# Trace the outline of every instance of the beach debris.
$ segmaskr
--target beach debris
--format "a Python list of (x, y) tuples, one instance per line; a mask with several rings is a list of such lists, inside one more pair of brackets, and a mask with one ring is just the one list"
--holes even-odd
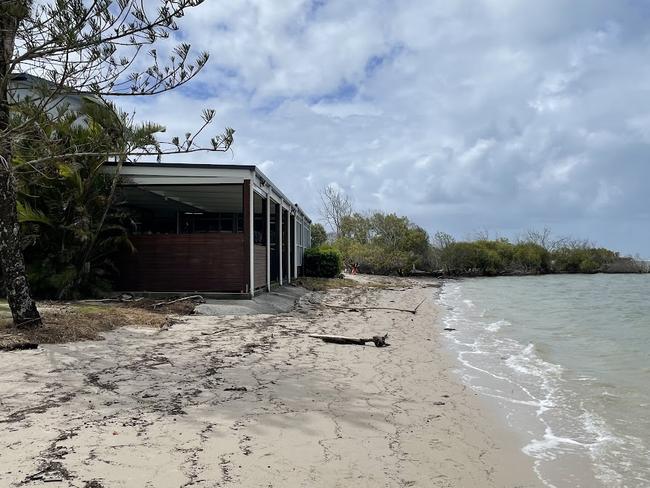
[(153, 304), (152, 308), (156, 309), (157, 308), (161, 306), (165, 306), (173, 304), (179, 302), (190, 300), (195, 300), (199, 302), (200, 303), (205, 303), (205, 302), (204, 298), (200, 295), (192, 295), (190, 296), (174, 299), (173, 300), (160, 302)]
[(374, 343), (376, 347), (385, 347), (390, 345), (386, 341), (388, 334), (382, 335), (376, 335), (371, 338), (357, 338), (345, 336), (335, 335), (309, 334), (309, 337), (320, 339), (325, 342), (332, 343), (343, 344), (364, 345), (370, 342)]
[(446, 327), (442, 330), (447, 331), (456, 331), (457, 329), (449, 327)]
[(236, 387), (228, 387), (224, 389), (224, 391), (235, 392), (244, 392), (248, 391), (246, 387), (238, 387), (234, 386)]
[(62, 463), (58, 462), (50, 461), (43, 469), (25, 477), (23, 484), (30, 483), (34, 481), (39, 481), (43, 483), (61, 482), (70, 478), (68, 471), (63, 467)]
[(442, 401), (436, 401), (432, 403), (434, 404), (432, 405), (439, 406), (444, 406), (446, 403)]
[(81, 303), (95, 303), (116, 302), (138, 302), (144, 299), (144, 297), (140, 297), (136, 298), (133, 294), (127, 293), (123, 293), (118, 296), (107, 298), (101, 299), (97, 298), (82, 300), (78, 301)]
[(38, 344), (29, 342), (19, 342), (15, 343), (11, 343), (6, 345), (0, 345), (0, 351), (5, 351), (5, 352), (21, 350), (32, 350), (38, 348)]
[(382, 310), (403, 312), (407, 313), (416, 314), (421, 305), (426, 301), (426, 297), (413, 309), (404, 309), (391, 307), (371, 306), (349, 306), (329, 304), (325, 303), (321, 303), (321, 305), (331, 308), (352, 311), (356, 312), (364, 310)]

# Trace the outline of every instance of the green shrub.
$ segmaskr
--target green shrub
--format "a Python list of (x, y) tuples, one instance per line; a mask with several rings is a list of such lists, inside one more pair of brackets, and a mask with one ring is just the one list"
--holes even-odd
[(317, 248), (323, 245), (327, 242), (327, 234), (325, 229), (322, 224), (316, 223), (311, 225), (311, 247)]
[(511, 272), (536, 273), (547, 273), (550, 269), (550, 256), (548, 251), (538, 244), (530, 242), (523, 242), (514, 245), (514, 251), (511, 266)]
[(589, 258), (585, 258), (580, 262), (579, 269), (580, 273), (595, 273), (600, 270), (600, 266), (593, 259)]
[(565, 247), (557, 250), (553, 253), (554, 263), (554, 272), (565, 273), (594, 273), (604, 271), (619, 258), (618, 253), (602, 248), (574, 247), (575, 248)]
[(304, 272), (306, 276), (332, 278), (338, 276), (342, 270), (342, 259), (341, 254), (336, 250), (331, 248), (321, 247), (319, 248), (312, 248), (305, 250), (304, 257)]

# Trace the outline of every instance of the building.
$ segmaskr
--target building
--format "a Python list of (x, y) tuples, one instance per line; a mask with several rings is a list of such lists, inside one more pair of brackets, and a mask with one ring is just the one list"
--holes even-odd
[[(121, 291), (159, 293), (192, 293), (252, 296), (257, 291), (268, 290), (275, 284), (281, 285), (300, 275), (304, 249), (311, 246), (310, 219), (298, 206), (293, 203), (255, 166), (205, 164), (166, 164), (136, 163), (122, 167), (121, 197), (133, 215), (133, 224), (128, 234), (137, 252), (120, 256), (116, 263), (121, 275), (117, 286)], [(53, 116), (69, 112), (80, 112), (86, 103), (105, 103), (93, 94), (57, 85), (47, 80), (25, 73), (11, 75), (10, 94), (12, 102), (31, 101), (44, 104), (44, 110)], [(84, 124), (84, 116), (80, 115), (75, 123)], [(106, 171), (115, 171), (110, 162)]]
[[(65, 112), (80, 112), (85, 103), (106, 104), (101, 98), (89, 92), (84, 92), (68, 87), (62, 87), (48, 80), (26, 73), (15, 73), (11, 75), (8, 89), (10, 101), (13, 103), (31, 101), (38, 104), (42, 104), (42, 109), (51, 116), (55, 116), (62, 111)], [(78, 120), (82, 124), (83, 116)]]
[(120, 189), (121, 197), (134, 216), (129, 235), (137, 252), (122, 255), (117, 264), (120, 271), (119, 289), (126, 292), (189, 293), (235, 295), (249, 297), (260, 291), (270, 290), (274, 284), (288, 283), (301, 274), (304, 249), (311, 246), (310, 218), (281, 191), (255, 166), (200, 164), (135, 163), (122, 167)]

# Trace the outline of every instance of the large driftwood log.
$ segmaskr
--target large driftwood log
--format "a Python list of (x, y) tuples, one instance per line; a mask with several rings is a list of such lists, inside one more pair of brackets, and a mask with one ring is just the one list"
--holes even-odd
[(355, 338), (346, 336), (334, 335), (313, 334), (309, 334), (309, 337), (320, 339), (325, 342), (332, 343), (343, 344), (364, 345), (369, 342), (373, 342), (376, 347), (385, 347), (389, 345), (386, 341), (388, 334), (381, 336), (377, 335), (370, 338)]

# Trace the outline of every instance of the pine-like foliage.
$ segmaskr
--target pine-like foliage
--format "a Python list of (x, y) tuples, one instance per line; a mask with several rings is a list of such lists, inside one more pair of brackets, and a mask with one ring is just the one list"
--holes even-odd
[[(58, 250), (61, 256), (31, 261), (46, 263), (39, 272), (61, 296), (72, 295), (98, 281), (90, 277), (103, 275), (105, 266), (96, 266), (106, 255), (100, 246), (111, 239), (102, 235), (110, 229), (111, 207), (105, 207), (98, 221), (94, 202), (101, 201), (102, 193), (95, 190), (104, 183), (96, 165), (110, 157), (122, 164), (140, 156), (155, 156), (159, 161), (166, 154), (189, 153), (200, 151), (227, 151), (232, 146), (234, 130), (230, 128), (202, 143), (199, 138), (215, 117), (215, 110), (207, 109), (202, 112), (202, 123), (196, 131), (185, 130), (185, 138), (176, 137), (161, 143), (154, 139), (155, 125), (122, 130), (92, 113), (86, 114), (87, 128), (61, 106), (66, 100), (89, 96), (99, 102), (125, 96), (145, 97), (164, 93), (186, 84), (203, 69), (209, 58), (208, 52), (193, 54), (190, 46), (179, 37), (176, 46), (173, 38), (179, 28), (177, 22), (191, 9), (199, 6), (204, 0), (1, 0), (0, 5), (0, 163), (0, 268), (3, 274), (3, 284), (15, 324), (22, 327), (38, 327), (42, 322), (31, 292), (21, 245), (26, 242), (28, 255), (34, 251), (34, 240), (47, 239), (46, 245)], [(85, 251), (69, 256), (70, 239)], [(25, 240), (19, 235), (19, 216), (23, 227), (30, 226)], [(45, 234), (47, 227), (63, 230), (61, 234)], [(27, 90), (32, 100), (23, 106), (23, 95)], [(35, 182), (40, 182), (43, 191), (35, 193)], [(30, 264), (32, 277), (36, 272), (34, 266)], [(114, 181), (108, 195), (114, 194)]]
[[(30, 282), (36, 295), (51, 298), (74, 298), (99, 295), (108, 291), (115, 272), (113, 259), (117, 251), (130, 247), (126, 231), (128, 213), (114, 198), (114, 177), (102, 170), (107, 158), (101, 155), (84, 158), (66, 158), (54, 159), (36, 169), (26, 162), (38, 156), (70, 153), (74, 151), (113, 154), (122, 150), (136, 139), (142, 143), (150, 143), (155, 126), (129, 128), (126, 118), (117, 114), (110, 106), (86, 100), (81, 111), (51, 116), (43, 113), (36, 123), (41, 130), (25, 132), (31, 135), (17, 143), (14, 162), (18, 185), (18, 208), (22, 239)], [(24, 112), (30, 112), (29, 103), (14, 117), (13, 124), (24, 123)]]

